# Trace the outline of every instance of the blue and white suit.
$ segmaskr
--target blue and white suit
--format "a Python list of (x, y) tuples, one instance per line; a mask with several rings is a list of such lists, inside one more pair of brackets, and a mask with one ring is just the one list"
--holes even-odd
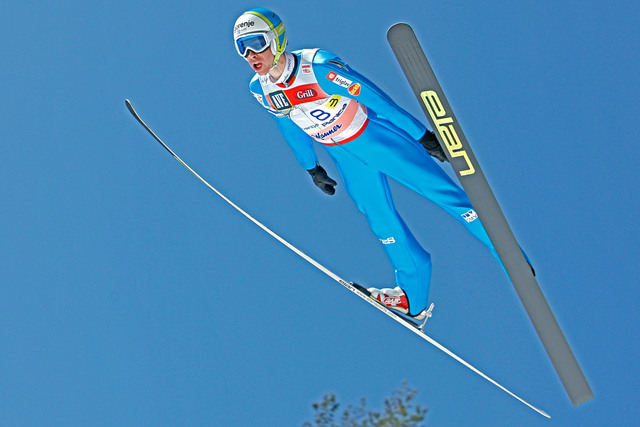
[(349, 194), (361, 212), (365, 214), (373, 231), (382, 244), (395, 270), (396, 284), (406, 293), (412, 316), (419, 313), (427, 306), (431, 272), (430, 255), (420, 246), (395, 208), (386, 177), (391, 177), (437, 204), (456, 218), (497, 256), (495, 251), (465, 192), (432, 159), (418, 141), (425, 133), (426, 127), (399, 106), (379, 88), (332, 53), (315, 48), (283, 54), (286, 61), (285, 71), (277, 82), (271, 81), (270, 77), (255, 75), (250, 84), (250, 90), (263, 107), (273, 114), (280, 129), (302, 167), (309, 171), (317, 165), (317, 158), (313, 146), (314, 140), (322, 144), (334, 161)]

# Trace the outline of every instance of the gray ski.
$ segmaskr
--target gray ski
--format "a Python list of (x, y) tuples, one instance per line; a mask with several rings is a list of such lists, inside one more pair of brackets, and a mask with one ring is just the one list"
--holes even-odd
[(574, 406), (578, 405), (594, 397), (593, 393), (534, 276), (534, 272), (524, 256), (486, 179), (427, 59), (411, 27), (403, 22), (390, 27), (387, 38), (421, 106), (449, 160), (498, 253), (511, 281), (541, 340), (544, 347)]

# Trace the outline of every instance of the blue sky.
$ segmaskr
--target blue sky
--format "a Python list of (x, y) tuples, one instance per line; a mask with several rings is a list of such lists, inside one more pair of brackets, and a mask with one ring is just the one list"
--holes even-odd
[[(497, 2), (451, 2), (397, 1), (379, 6), (332, 0), (312, 5), (291, 1), (220, 6), (212, 2), (9, 2), (0, 17), (2, 60), (0, 134), (2, 198), (0, 237), (0, 417), (5, 425), (136, 425), (297, 426), (312, 418), (311, 403), (334, 391), (342, 402), (355, 403), (364, 395), (373, 409), (405, 380), (419, 391), (418, 401), (429, 407), (428, 425), (602, 426), (634, 424), (640, 414), (635, 397), (640, 387), (637, 306), (638, 191), (636, 182), (639, 97), (639, 6), (629, 1)], [(321, 193), (297, 164), (270, 117), (255, 102), (246, 88), (252, 72), (233, 49), (232, 24), (243, 10), (258, 6), (274, 8), (286, 22), (291, 48), (318, 47), (333, 51), (376, 83), (412, 114), (426, 121), (386, 41), (386, 29), (400, 21), (412, 24), (518, 239), (536, 267), (539, 282), (596, 394), (592, 401), (572, 407), (510, 283), (490, 254), (447, 214), (404, 187), (391, 183), (397, 207), (434, 260), (431, 298), (437, 305), (428, 333), (516, 393), (550, 413), (552, 420), (544, 419), (362, 302), (240, 216), (171, 158), (130, 116), (123, 102), (128, 97), (146, 121), (194, 169), (251, 214), (345, 279), (372, 285), (389, 285), (394, 275), (382, 249), (341, 185), (332, 199)], [(319, 158), (332, 177), (338, 173), (320, 146)]]

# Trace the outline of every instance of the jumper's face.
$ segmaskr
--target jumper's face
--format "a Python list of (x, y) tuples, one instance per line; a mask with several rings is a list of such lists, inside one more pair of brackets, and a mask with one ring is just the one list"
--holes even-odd
[(272, 66), (275, 57), (269, 48), (262, 52), (256, 53), (250, 50), (245, 58), (249, 64), (255, 72), (262, 76), (268, 74)]

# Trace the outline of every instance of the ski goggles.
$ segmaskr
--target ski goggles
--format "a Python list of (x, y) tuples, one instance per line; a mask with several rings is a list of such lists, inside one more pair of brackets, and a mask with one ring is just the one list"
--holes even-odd
[(245, 36), (240, 38), (236, 40), (236, 48), (238, 52), (241, 56), (246, 57), (251, 50), (256, 53), (260, 53), (266, 50), (270, 45), (271, 41), (270, 32), (266, 33), (258, 33)]

